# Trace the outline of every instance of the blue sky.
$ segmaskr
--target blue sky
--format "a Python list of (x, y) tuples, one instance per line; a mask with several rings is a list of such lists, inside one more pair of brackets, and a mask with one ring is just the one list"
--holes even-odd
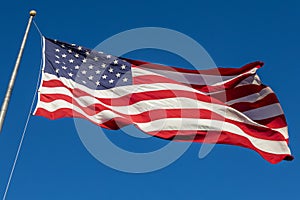
[[(300, 151), (298, 131), (299, 119), (299, 92), (298, 85), (300, 69), (299, 63), (300, 5), (298, 1), (228, 1), (186, 1), (182, 2), (166, 1), (91, 1), (40, 1), (22, 2), (13, 0), (2, 2), (1, 21), (1, 60), (0, 97), (4, 96), (9, 79), (18, 51), (28, 18), (28, 11), (34, 8), (39, 12), (35, 20), (45, 36), (83, 45), (92, 48), (105, 39), (122, 31), (134, 28), (150, 26), (170, 28), (181, 32), (193, 38), (205, 48), (218, 66), (232, 66), (237, 67), (251, 61), (260, 60), (265, 61), (265, 66), (259, 70), (259, 74), (265, 84), (269, 84), (277, 94), (285, 112), (289, 126), (290, 144), (295, 160), (274, 165), (269, 164), (253, 151), (238, 147), (221, 145), (217, 145), (205, 159), (200, 160), (197, 155), (201, 144), (193, 144), (183, 156), (171, 165), (161, 170), (144, 174), (132, 174), (120, 172), (105, 166), (88, 153), (77, 134), (72, 118), (52, 121), (39, 117), (32, 117), (11, 184), (7, 199), (51, 200), (56, 199), (150, 199), (293, 199), (300, 198), (299, 184), (300, 175), (298, 155)], [(41, 56), (40, 39), (38, 32), (32, 27), (13, 93), (4, 127), (0, 139), (0, 193), (3, 194), (34, 92), (39, 70)], [(135, 139), (118, 132), (105, 132), (112, 141), (127, 149), (141, 151), (148, 148), (159, 147), (168, 143), (156, 138), (148, 140)], [(143, 51), (129, 54), (133, 58), (183, 67), (186, 63), (180, 59), (170, 59), (169, 55), (159, 52)]]

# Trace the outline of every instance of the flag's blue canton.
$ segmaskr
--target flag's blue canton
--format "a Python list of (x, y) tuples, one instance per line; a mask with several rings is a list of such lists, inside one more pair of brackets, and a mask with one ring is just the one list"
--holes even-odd
[(131, 64), (117, 57), (88, 49), (74, 44), (69, 44), (55, 40), (45, 38), (45, 65), (44, 72), (48, 73), (53, 74), (59, 77), (64, 77), (68, 79), (71, 79), (77, 83), (84, 85), (92, 89), (96, 89), (101, 90), (119, 86), (129, 85), (132, 84)]

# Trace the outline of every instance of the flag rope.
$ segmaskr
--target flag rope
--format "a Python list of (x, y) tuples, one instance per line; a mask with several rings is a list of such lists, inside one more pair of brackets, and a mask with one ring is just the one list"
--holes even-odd
[[(13, 174), (14, 174), (15, 169), (23, 143), (28, 125), (33, 110), (34, 104), (38, 90), (40, 80), (41, 76), (41, 72), (43, 63), (43, 59), (41, 59), (39, 71), (39, 73), (36, 85), (35, 92), (33, 96), (32, 102), (30, 108), (26, 121), (21, 138), (15, 157), (11, 170), (8, 180), (5, 190), (2, 200), (5, 200), (9, 189)], [(42, 35), (35, 23), (34, 23), (41, 37), (41, 48), (42, 46)]]
[[(40, 30), (35, 21), (34, 19), (33, 22), (33, 23), (39, 34), (41, 38), (43, 38), (43, 35)], [(41, 41), (41, 46), (42, 44), (42, 40)]]

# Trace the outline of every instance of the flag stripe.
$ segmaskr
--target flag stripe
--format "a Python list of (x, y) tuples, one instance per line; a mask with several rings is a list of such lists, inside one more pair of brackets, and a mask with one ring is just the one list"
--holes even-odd
[(282, 114), (280, 115), (266, 119), (260, 120), (255, 120), (257, 123), (265, 125), (273, 129), (281, 128), (286, 126), (287, 122), (286, 124), (286, 119), (284, 115), (285, 114)]
[(183, 75), (180, 73), (176, 72), (154, 71), (148, 71), (135, 66), (131, 69), (133, 70), (133, 75), (136, 85), (137, 83), (141, 84), (158, 83), (164, 82), (171, 83), (182, 83), (204, 92), (211, 92), (231, 88), (236, 86), (242, 81), (244, 81), (251, 77), (256, 73), (257, 67), (255, 67), (237, 76), (232, 76), (225, 78), (221, 76), (205, 77), (205, 75), (200, 76), (194, 74), (190, 75)]
[(240, 111), (241, 112), (245, 113), (247, 111), (259, 108), (265, 106), (267, 106), (273, 104), (278, 104), (279, 102), (274, 93), (270, 93), (270, 94), (263, 98), (256, 101), (250, 101), (248, 102), (244, 101), (240, 101), (236, 103), (232, 104), (227, 104), (234, 108)]
[(270, 118), (278, 116), (283, 114), (283, 112), (281, 108), (279, 103), (275, 103), (277, 104), (273, 104), (264, 106), (254, 109), (246, 111), (243, 113), (245, 114), (254, 120), (261, 120)]
[(151, 70), (154, 69), (164, 71), (169, 71), (173, 72), (186, 73), (200, 75), (200, 76), (205, 75), (215, 75), (220, 76), (218, 75), (224, 76), (228, 76), (239, 75), (254, 68), (255, 67), (259, 68), (263, 66), (263, 62), (259, 61), (251, 63), (248, 64), (240, 68), (220, 68), (222, 67), (203, 70), (193, 70), (168, 66), (150, 63), (149, 62), (134, 60), (126, 58), (123, 59), (127, 61), (130, 63), (135, 66), (139, 66), (142, 68), (147, 69), (147, 68)]
[[(255, 147), (249, 140), (244, 138), (244, 137), (227, 132), (223, 131), (221, 133), (217, 132), (215, 133), (211, 131), (210, 130), (209, 134), (205, 131), (197, 131), (195, 138), (194, 135), (188, 136), (189, 135), (183, 136), (181, 135), (174, 138), (169, 138), (178, 141), (186, 141), (190, 139), (191, 137), (196, 142), (200, 142), (215, 143), (216, 138), (218, 138), (217, 144), (229, 144), (238, 146), (245, 147), (252, 149), (259, 153), (263, 158), (274, 164), (279, 162), (282, 160), (291, 160), (294, 158), (289, 154), (291, 153), (283, 154), (274, 154), (266, 152), (263, 151)], [(162, 131), (164, 132), (154, 133), (156, 137), (160, 137), (165, 135), (169, 135), (167, 131)]]
[(267, 87), (263, 85), (259, 85), (247, 84), (249, 85), (244, 85), (233, 88), (229, 90), (218, 91), (210, 93), (208, 94), (211, 96), (217, 99), (220, 99), (226, 96), (226, 103), (231, 101), (235, 100), (248, 96), (252, 94), (258, 93), (262, 90), (266, 88)]
[(236, 103), (243, 102), (248, 103), (252, 103), (262, 99), (271, 94), (273, 94), (274, 98), (277, 102), (278, 101), (275, 94), (274, 95), (273, 91), (268, 87), (264, 88), (259, 88), (259, 91), (254, 93), (254, 91), (252, 94), (243, 96), (244, 97), (236, 98), (233, 100), (225, 102), (230, 105), (234, 105)]

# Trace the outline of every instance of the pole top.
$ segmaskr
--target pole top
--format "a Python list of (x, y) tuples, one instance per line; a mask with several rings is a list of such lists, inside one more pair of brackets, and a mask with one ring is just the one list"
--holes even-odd
[(36, 15), (36, 11), (35, 10), (31, 10), (30, 12), (30, 16), (34, 17)]

